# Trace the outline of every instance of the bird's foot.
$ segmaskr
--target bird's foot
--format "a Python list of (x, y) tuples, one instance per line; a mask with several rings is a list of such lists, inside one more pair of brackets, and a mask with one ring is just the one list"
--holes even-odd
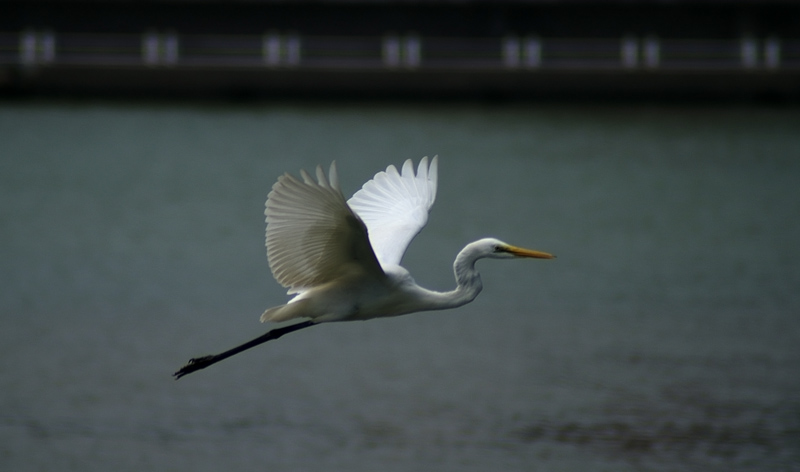
[(215, 354), (206, 356), (195, 358), (190, 359), (188, 363), (182, 367), (176, 372), (173, 375), (176, 380), (184, 376), (201, 369), (205, 368), (214, 363)]

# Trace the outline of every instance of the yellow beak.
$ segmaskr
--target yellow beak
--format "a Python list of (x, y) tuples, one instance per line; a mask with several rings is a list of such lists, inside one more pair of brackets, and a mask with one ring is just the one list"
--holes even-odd
[(548, 253), (539, 251), (522, 248), (509, 245), (505, 248), (506, 252), (518, 257), (538, 258), (543, 259), (553, 259), (557, 256)]

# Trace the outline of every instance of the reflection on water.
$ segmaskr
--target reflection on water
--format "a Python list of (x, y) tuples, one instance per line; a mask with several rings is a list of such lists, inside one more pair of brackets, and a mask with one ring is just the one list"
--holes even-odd
[[(0, 304), (0, 462), (14, 470), (252, 469), (447, 470), (791, 470), (800, 467), (800, 319), (800, 265), (799, 116), (796, 110), (721, 109), (356, 105), (160, 106), (53, 104), (5, 104), (0, 110), (0, 205), (2, 245)], [(349, 195), (385, 165), (436, 153), (440, 156), (440, 192), (428, 226), (411, 246), (404, 262), (420, 284), (441, 290), (452, 287), (451, 260), (468, 241), (487, 235), (558, 254), (556, 261), (481, 261), (485, 290), (474, 303), (458, 310), (359, 323), (330, 324), (295, 333), (174, 383), (169, 375), (191, 356), (217, 352), (260, 334), (259, 313), (286, 297), (270, 276), (263, 248), (263, 201), (277, 175), (337, 159), (343, 189)]]

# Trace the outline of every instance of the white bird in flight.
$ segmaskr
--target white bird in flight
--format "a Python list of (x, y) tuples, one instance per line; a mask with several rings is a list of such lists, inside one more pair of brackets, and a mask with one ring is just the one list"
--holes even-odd
[(474, 266), (478, 259), (540, 258), (551, 259), (556, 257), (548, 253), (516, 247), (493, 238), (480, 239), (465, 246), (455, 258), (454, 269), (457, 286), (453, 291), (439, 292), (420, 287), (400, 263), (407, 246), (425, 225), (436, 195), (438, 158), (420, 160), (416, 173), (410, 159), (405, 162), (400, 173), (393, 165), (378, 173), (347, 201), (340, 190), (335, 162), (331, 164), (328, 177), (318, 165), (315, 180), (306, 171), (301, 171), (302, 181), (288, 173), (278, 178), (266, 202), (266, 247), (270, 268), (276, 280), (294, 296), (288, 303), (267, 309), (261, 316), (261, 321), (281, 322), (297, 318), (309, 318), (303, 322), (275, 329), (251, 341), (219, 354), (192, 359), (173, 375), (178, 378), (206, 367), (245, 350), (294, 331), (325, 322), (360, 320), (401, 315), (419, 311), (455, 308), (471, 302), (482, 289), (481, 277)]

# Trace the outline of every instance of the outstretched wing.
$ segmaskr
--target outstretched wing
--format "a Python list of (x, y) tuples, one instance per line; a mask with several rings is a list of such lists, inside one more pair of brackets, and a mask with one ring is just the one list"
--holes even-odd
[(266, 246), (270, 268), (277, 281), (294, 293), (335, 280), (345, 274), (352, 274), (354, 269), (383, 278), (383, 272), (370, 245), (365, 225), (347, 205), (338, 185), (338, 179), (334, 161), (330, 169), (330, 182), (319, 165), (316, 171), (317, 183), (305, 171), (301, 171), (303, 182), (289, 174), (282, 175), (274, 185), (266, 202)]
[(399, 264), (407, 247), (411, 241), (427, 223), (429, 211), (435, 200), (437, 185), (437, 168), (438, 160), (435, 156), (428, 165), (428, 158), (424, 157), (420, 162), (415, 176), (412, 160), (405, 161), (400, 174), (392, 164), (383, 172), (379, 172), (346, 202), (364, 222), (368, 228), (370, 244), (382, 267)]

